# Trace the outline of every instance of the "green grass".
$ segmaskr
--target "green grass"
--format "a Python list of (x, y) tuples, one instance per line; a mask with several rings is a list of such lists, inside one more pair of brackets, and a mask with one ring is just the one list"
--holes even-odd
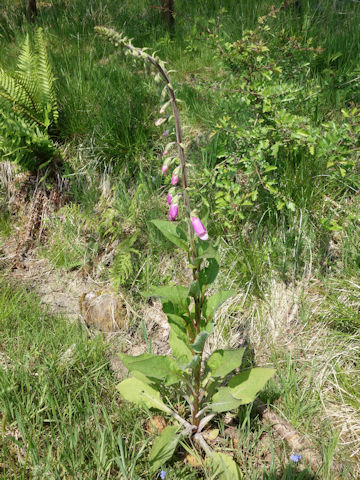
[[(6, 359), (6, 367), (2, 364), (0, 368), (0, 415), (2, 427), (0, 441), (0, 474), (3, 479), (48, 478), (72, 478), (85, 479), (126, 478), (130, 479), (149, 478), (146, 462), (150, 437), (144, 437), (142, 421), (147, 419), (146, 413), (122, 403), (116, 389), (116, 381), (108, 363), (105, 344), (100, 334), (90, 339), (86, 331), (78, 323), (70, 323), (64, 318), (51, 316), (39, 307), (39, 302), (33, 295), (0, 283), (0, 322), (1, 340), (0, 344), (1, 360)], [(180, 464), (173, 469), (184, 473), (184, 478), (197, 478)], [(169, 478), (180, 478), (172, 475), (170, 467)]]
[[(47, 478), (95, 478), (102, 479), (111, 478), (146, 479), (154, 478), (147, 473), (147, 458), (151, 437), (144, 435), (143, 423), (147, 418), (147, 414), (122, 402), (115, 388), (116, 382), (108, 364), (106, 353), (106, 346), (100, 334), (91, 339), (78, 323), (70, 323), (64, 318), (51, 316), (39, 306), (39, 301), (31, 294), (2, 284), (0, 290), (1, 359), (7, 359), (0, 369), (0, 396), (1, 428), (0, 473), (4, 479)], [(279, 379), (273, 386), (279, 393), (281, 401), (279, 408), (301, 432), (311, 429), (311, 418), (319, 412), (319, 403), (314, 392), (310, 402), (308, 396), (311, 377), (289, 357), (285, 358), (286, 364), (285, 369), (278, 363)], [(250, 416), (251, 408), (243, 406), (239, 412), (239, 439), (241, 448), (236, 451), (236, 457), (247, 479), (257, 479), (262, 471), (260, 440), (265, 433), (271, 436), (271, 429), (265, 428), (257, 419)], [(312, 478), (307, 470), (300, 471), (295, 465), (288, 464), (288, 452), (274, 442), (273, 456), (282, 462), (283, 467), (269, 468), (263, 478), (279, 478), (283, 479)], [(179, 454), (175, 462), (166, 465), (167, 477), (173, 480), (204, 478), (195, 471), (185, 467)], [(220, 418), (219, 428), (223, 433), (225, 428)], [(322, 476), (318, 478), (333, 478)]]

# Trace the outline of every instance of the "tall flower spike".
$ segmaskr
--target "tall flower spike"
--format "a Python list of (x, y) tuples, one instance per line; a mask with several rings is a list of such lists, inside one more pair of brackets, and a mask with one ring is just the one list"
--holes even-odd
[(208, 239), (208, 233), (201, 221), (198, 217), (192, 217), (192, 225), (195, 233), (200, 239), (204, 241)]
[(176, 218), (178, 214), (178, 205), (176, 204), (171, 204), (169, 210), (169, 214), (168, 214), (170, 221), (174, 221)]

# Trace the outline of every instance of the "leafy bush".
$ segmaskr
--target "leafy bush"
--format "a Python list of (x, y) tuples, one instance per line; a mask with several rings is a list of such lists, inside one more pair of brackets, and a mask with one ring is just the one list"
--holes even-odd
[(38, 29), (35, 34), (33, 47), (28, 34), (20, 51), (16, 72), (7, 72), (0, 68), (0, 154), (5, 157), (17, 162), (25, 169), (35, 172), (39, 169), (59, 160), (59, 156), (55, 145), (49, 135), (49, 129), (56, 124), (58, 117), (58, 111), (53, 84), (54, 80), (43, 37), (42, 30)]
[(230, 232), (250, 212), (257, 218), (267, 212), (277, 212), (285, 209), (291, 212), (299, 208), (312, 209), (322, 197), (324, 182), (342, 185), (344, 176), (349, 183), (354, 175), (355, 158), (354, 153), (359, 145), (360, 118), (358, 109), (352, 105), (338, 113), (339, 121), (320, 120), (321, 112), (326, 107), (321, 104), (321, 86), (318, 80), (310, 77), (310, 66), (322, 52), (322, 48), (313, 48), (311, 41), (287, 36), (283, 30), (277, 35), (273, 35), (269, 23), (278, 13), (272, 9), (267, 16), (260, 18), (254, 30), (244, 31), (241, 39), (231, 43), (225, 40), (217, 33), (211, 35), (225, 69), (220, 98), (223, 115), (213, 127), (213, 135), (222, 140), (222, 149), (213, 168), (205, 168), (202, 180), (206, 185), (205, 191), (214, 206), (214, 214)]

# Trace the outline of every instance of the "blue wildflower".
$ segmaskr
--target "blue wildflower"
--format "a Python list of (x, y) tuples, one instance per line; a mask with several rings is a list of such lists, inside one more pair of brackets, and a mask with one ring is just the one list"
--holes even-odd
[(160, 475), (160, 479), (162, 480), (166, 479), (165, 478), (166, 473), (165, 470), (161, 470)]
[(298, 463), (301, 459), (302, 461), (302, 457), (301, 454), (293, 454), (291, 455), (290, 456), (290, 460), (296, 463)]

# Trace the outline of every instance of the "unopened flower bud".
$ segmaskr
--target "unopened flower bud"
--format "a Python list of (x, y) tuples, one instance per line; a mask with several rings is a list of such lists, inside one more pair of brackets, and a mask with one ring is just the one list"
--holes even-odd
[(172, 201), (172, 197), (173, 198), (171, 194), (169, 193), (167, 197), (167, 201), (168, 205), (171, 205)]
[(176, 218), (178, 214), (178, 205), (176, 204), (171, 204), (169, 210), (169, 214), (168, 214), (170, 221), (174, 221)]
[(201, 221), (198, 217), (192, 217), (192, 225), (195, 233), (200, 239), (205, 241), (206, 240), (208, 239), (208, 233)]
[(167, 172), (168, 168), (168, 165), (164, 164), (163, 163), (161, 170), (161, 171), (163, 174)]
[(155, 126), (159, 126), (163, 124), (167, 119), (163, 117), (161, 117), (155, 121)]
[(171, 184), (175, 186), (176, 185), (178, 184), (179, 178), (177, 175), (174, 174), (172, 175)]

